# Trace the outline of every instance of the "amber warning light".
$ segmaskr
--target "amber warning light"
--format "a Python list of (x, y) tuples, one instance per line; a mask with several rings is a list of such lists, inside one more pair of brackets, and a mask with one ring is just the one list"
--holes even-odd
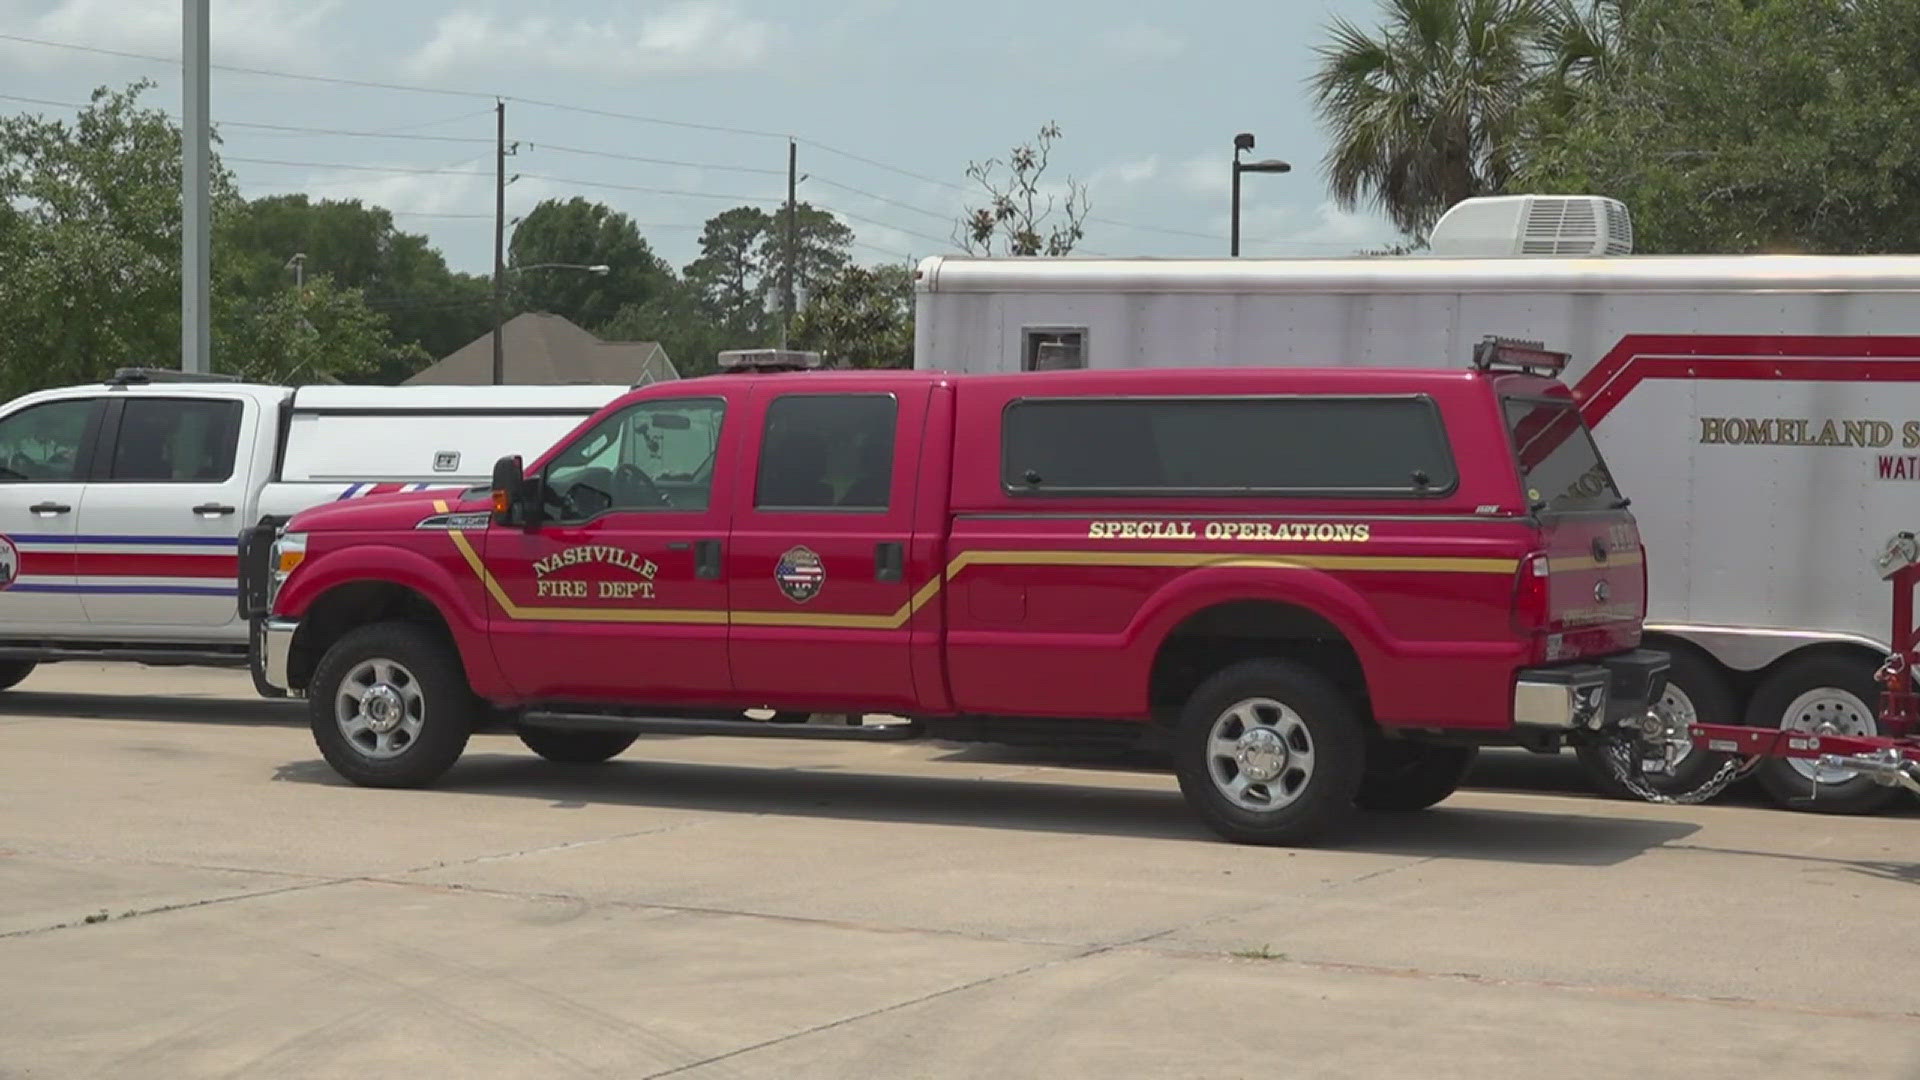
[(1475, 346), (1473, 356), (1474, 369), (1484, 372), (1497, 371), (1515, 371), (1557, 378), (1570, 361), (1570, 354), (1548, 350), (1543, 342), (1488, 336)]

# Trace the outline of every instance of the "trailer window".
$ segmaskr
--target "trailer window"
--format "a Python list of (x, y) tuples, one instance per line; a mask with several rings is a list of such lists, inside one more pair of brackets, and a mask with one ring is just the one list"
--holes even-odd
[(1457, 475), (1440, 416), (1429, 398), (1347, 398), (1290, 396), (1283, 398), (1080, 399), (1020, 400), (1007, 406), (1003, 432), (1003, 484), (1010, 493), (1029, 495), (1438, 495), (1453, 489)]
[(1573, 404), (1563, 399), (1505, 399), (1502, 405), (1529, 503), (1542, 504), (1548, 511), (1570, 511), (1617, 508), (1622, 497), (1586, 425)]

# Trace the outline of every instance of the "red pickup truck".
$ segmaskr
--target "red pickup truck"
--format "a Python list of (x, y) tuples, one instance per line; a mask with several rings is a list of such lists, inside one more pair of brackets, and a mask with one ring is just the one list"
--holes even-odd
[[(543, 757), (572, 764), (605, 761), (653, 730), (1033, 743), (1140, 742), (1169, 752), (1187, 801), (1218, 834), (1243, 842), (1300, 843), (1359, 808), (1420, 810), (1452, 793), (1483, 743), (1551, 749), (1642, 718), (1663, 690), (1668, 658), (1639, 648), (1646, 581), (1638, 532), (1563, 384), (1532, 366), (1528, 349), (1482, 348), (1472, 369), (1058, 371), (1009, 375), (793, 370), (747, 358), (740, 371), (650, 386), (619, 398), (530, 465), (504, 459), (491, 487), (367, 498), (301, 512), (263, 550), (255, 672), (266, 685), (309, 698), (313, 736), (335, 770), (364, 786), (430, 785), (457, 761), (472, 731), (505, 726)], [(836, 728), (750, 719), (767, 707), (780, 719), (819, 713), (898, 717), (905, 722)]]

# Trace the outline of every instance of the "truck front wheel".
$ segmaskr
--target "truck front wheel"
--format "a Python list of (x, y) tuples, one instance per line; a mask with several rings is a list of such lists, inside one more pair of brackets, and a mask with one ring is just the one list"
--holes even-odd
[(633, 734), (602, 731), (579, 731), (526, 727), (518, 730), (518, 735), (525, 746), (544, 759), (555, 763), (587, 765), (606, 762), (627, 749), (637, 738)]
[(339, 774), (356, 784), (373, 787), (421, 787), (431, 784), (455, 764), (464, 749), (481, 706), (466, 682), (453, 646), (423, 627), (411, 623), (389, 622), (360, 627), (344, 635), (321, 658), (308, 689), (311, 733), (326, 760)]
[(34, 671), (37, 665), (31, 661), (0, 661), (0, 691), (8, 690), (19, 684)]
[(1406, 812), (1424, 810), (1445, 800), (1459, 788), (1477, 759), (1479, 749), (1474, 746), (1448, 746), (1379, 740), (1369, 745), (1364, 775), (1356, 801), (1362, 809)]
[(1362, 728), (1347, 698), (1325, 678), (1297, 663), (1278, 660), (1251, 660), (1231, 665), (1207, 679), (1187, 700), (1174, 741), (1175, 768), (1183, 795), (1196, 813), (1216, 834), (1239, 843), (1282, 845), (1305, 842), (1339, 825), (1353, 812), (1366, 756)]

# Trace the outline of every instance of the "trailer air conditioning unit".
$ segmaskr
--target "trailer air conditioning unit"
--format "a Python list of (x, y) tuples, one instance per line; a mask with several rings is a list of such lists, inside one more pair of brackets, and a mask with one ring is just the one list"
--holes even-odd
[(1510, 257), (1592, 257), (1630, 255), (1632, 248), (1632, 226), (1627, 206), (1616, 200), (1600, 196), (1516, 195), (1471, 198), (1454, 205), (1437, 221), (1429, 237), (1429, 254), (1436, 256), (1493, 258)]

